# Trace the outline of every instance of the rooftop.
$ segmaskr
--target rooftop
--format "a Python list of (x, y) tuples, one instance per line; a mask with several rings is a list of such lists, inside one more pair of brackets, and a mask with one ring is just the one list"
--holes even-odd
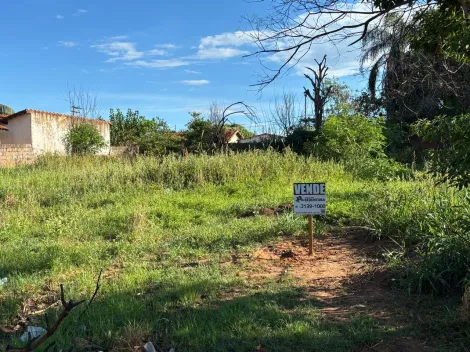
[[(4, 116), (8, 118), (9, 119), (11, 119), (18, 116), (31, 113), (42, 113), (55, 116), (67, 117), (81, 119), (96, 122), (109, 124), (112, 124), (108, 121), (104, 120), (87, 118), (59, 113), (57, 113), (45, 111), (33, 109), (24, 109), (24, 110), (17, 112), (13, 114)], [(2, 115), (0, 115), (1, 119)]]

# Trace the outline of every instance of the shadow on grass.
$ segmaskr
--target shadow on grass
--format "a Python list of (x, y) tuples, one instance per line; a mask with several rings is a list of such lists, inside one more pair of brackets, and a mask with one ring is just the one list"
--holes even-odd
[[(281, 289), (275, 292), (258, 292), (240, 296), (234, 296), (227, 293), (225, 299), (212, 300), (204, 298), (200, 285), (182, 287), (140, 295), (134, 293), (116, 294), (106, 294), (102, 300), (96, 301), (92, 307), (81, 319), (77, 320), (80, 314), (76, 312), (64, 325), (60, 333), (55, 337), (60, 345), (73, 344), (73, 339), (79, 337), (91, 340), (107, 349), (122, 350), (141, 344), (143, 340), (151, 340), (159, 350), (167, 351), (173, 346), (178, 351), (348, 351), (371, 345), (387, 336), (395, 333), (377, 320), (364, 315), (353, 315), (346, 321), (325, 319), (319, 310), (325, 306), (300, 289)], [(189, 291), (193, 296), (191, 302), (187, 302)]]

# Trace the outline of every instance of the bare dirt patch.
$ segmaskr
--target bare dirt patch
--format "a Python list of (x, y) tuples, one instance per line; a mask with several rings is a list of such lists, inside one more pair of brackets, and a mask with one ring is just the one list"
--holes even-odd
[[(255, 251), (246, 263), (246, 269), (239, 274), (250, 281), (280, 280), (288, 274), (293, 278), (293, 285), (302, 289), (322, 304), (320, 309), (323, 316), (334, 321), (348, 321), (352, 315), (365, 314), (378, 319), (388, 325), (399, 327), (407, 325), (412, 321), (422, 320), (429, 316), (430, 312), (422, 311), (416, 306), (416, 298), (401, 290), (397, 290), (392, 287), (392, 275), (385, 269), (382, 253), (395, 245), (389, 241), (373, 241), (366, 231), (356, 228), (345, 228), (342, 233), (329, 234), (323, 238), (314, 240), (314, 255), (308, 256), (308, 244), (306, 240), (295, 239), (278, 243)], [(395, 339), (391, 341), (386, 341), (372, 347), (368, 347), (363, 351), (431, 351), (424, 342), (410, 339)]]

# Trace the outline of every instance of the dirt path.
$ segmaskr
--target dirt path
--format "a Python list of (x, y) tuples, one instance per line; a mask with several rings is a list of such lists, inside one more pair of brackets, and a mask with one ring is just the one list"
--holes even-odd
[[(308, 256), (308, 242), (300, 240), (286, 241), (260, 249), (252, 255), (246, 270), (241, 274), (251, 281), (281, 280), (289, 276), (294, 278), (296, 287), (301, 287), (318, 301), (322, 303), (321, 311), (326, 319), (347, 321), (352, 314), (365, 314), (378, 319), (385, 324), (398, 327), (404, 324), (425, 319), (429, 312), (419, 310), (416, 306), (416, 297), (410, 297), (405, 291), (392, 289), (391, 277), (383, 264), (383, 251), (394, 246), (391, 242), (372, 241), (365, 231), (355, 228), (348, 228), (342, 233), (329, 234), (324, 238), (314, 240), (314, 256)], [(433, 351), (425, 342), (404, 338), (391, 341), (384, 341), (372, 347), (368, 347), (363, 351)]]

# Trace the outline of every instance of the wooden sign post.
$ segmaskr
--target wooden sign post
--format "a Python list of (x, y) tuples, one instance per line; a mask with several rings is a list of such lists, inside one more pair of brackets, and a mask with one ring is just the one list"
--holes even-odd
[(313, 215), (326, 216), (326, 187), (325, 183), (296, 183), (294, 186), (294, 214), (299, 214), (308, 215), (309, 246), (309, 255), (313, 255)]

